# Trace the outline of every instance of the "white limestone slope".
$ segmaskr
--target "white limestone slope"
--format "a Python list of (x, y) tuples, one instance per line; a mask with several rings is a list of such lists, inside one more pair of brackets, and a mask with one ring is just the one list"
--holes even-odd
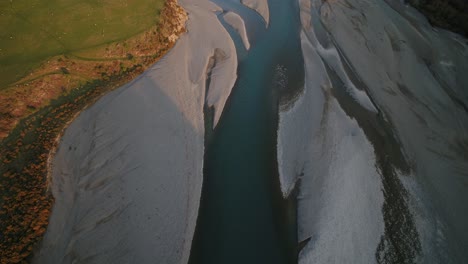
[[(407, 159), (412, 166), (411, 174), (398, 176), (410, 194), (407, 202), (414, 217), (422, 249), (416, 259), (418, 262), (457, 263), (466, 262), (468, 257), (464, 249), (468, 247), (468, 204), (464, 202), (468, 199), (464, 181), (468, 167), (468, 75), (468, 49), (466, 39), (441, 29), (433, 29), (417, 11), (396, 0), (339, 0), (335, 1), (299, 0), (301, 8), (302, 43), (306, 72), (306, 80), (304, 92), (291, 108), (281, 113), (278, 137), (278, 160), (283, 192), (286, 196), (298, 178), (301, 178), (298, 203), (300, 239), (312, 238), (300, 255), (300, 263), (344, 263), (348, 262), (371, 263), (376, 261), (369, 250), (376, 251), (378, 241), (374, 238), (382, 234), (382, 218), (378, 209), (383, 198), (378, 188), (379, 183), (372, 180), (376, 174), (372, 148), (352, 121), (338, 114), (340, 110), (327, 90), (329, 83), (323, 64), (333, 71), (347, 89), (348, 94), (365, 109), (376, 112), (375, 105), (392, 125)], [(369, 200), (356, 197), (356, 192), (370, 192)], [(346, 181), (352, 177), (362, 185), (351, 184)], [(360, 239), (368, 239), (368, 249)], [(351, 206), (360, 216), (351, 211), (345, 205)], [(350, 72), (359, 79), (351, 81)], [(367, 97), (362, 88), (372, 97), (372, 101)], [(363, 83), (359, 89), (353, 83)], [(359, 218), (363, 225), (355, 224)], [(340, 244), (341, 239), (350, 244)], [(353, 135), (347, 137), (346, 131)]]
[(53, 163), (52, 190), (55, 200), (48, 228), (41, 247), (35, 256), (34, 263), (187, 263), (197, 216), (201, 191), (204, 148), (204, 124), (203, 111), (205, 96), (207, 72), (211, 72), (210, 92), (206, 96), (206, 103), (215, 108), (215, 123), (218, 121), (236, 78), (237, 61), (234, 43), (214, 13), (221, 8), (205, 0), (196, 2), (182, 1), (182, 6), (189, 12), (188, 33), (182, 36), (173, 49), (161, 60), (136, 80), (105, 96), (94, 105), (80, 114), (65, 132)]
[(269, 24), (269, 11), (268, 0), (241, 0), (241, 3), (246, 6), (254, 10), (263, 17), (263, 18), (265, 22), (267, 28)]
[(239, 15), (233, 12), (229, 11), (223, 15), (224, 20), (232, 27), (234, 28), (241, 38), (245, 48), (248, 50), (250, 49), (250, 44), (247, 33), (244, 21)]

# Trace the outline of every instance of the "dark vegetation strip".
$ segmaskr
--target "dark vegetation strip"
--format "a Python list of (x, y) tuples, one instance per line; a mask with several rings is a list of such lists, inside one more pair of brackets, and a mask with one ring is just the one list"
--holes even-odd
[(460, 34), (468, 38), (468, 0), (406, 0), (408, 2), (423, 13), (428, 19), (432, 25), (446, 29)]
[(47, 173), (49, 152), (55, 147), (57, 137), (73, 117), (88, 105), (93, 103), (105, 93), (136, 77), (143, 69), (143, 65), (135, 65), (118, 75), (106, 76), (102, 79), (91, 81), (52, 101), (50, 105), (43, 108), (34, 114), (20, 121), (11, 134), (0, 143), (0, 159), (3, 163), (0, 167), (0, 192), (1, 196), (0, 203), (1, 207), (0, 214), (0, 263), (28, 263), (35, 247), (46, 231), (48, 219), (53, 202), (53, 198), (48, 189)]
[(177, 4), (175, 0), (165, 0), (165, 7), (161, 19), (158, 24), (158, 31), (161, 35), (153, 46), (155, 50), (154, 54), (139, 62), (135, 62), (128, 67), (122, 67), (113, 73), (101, 73), (100, 78), (94, 78), (64, 94), (20, 121), (10, 133), (0, 143), (0, 264), (13, 263), (29, 263), (32, 259), (34, 252), (46, 231), (52, 206), (54, 201), (52, 194), (48, 189), (49, 160), (58, 144), (58, 138), (70, 122), (84, 109), (95, 102), (103, 95), (119, 87), (133, 79), (154, 63), (171, 49), (175, 43), (166, 40), (172, 35), (179, 35), (186, 31), (183, 27), (187, 15)]
[[(384, 198), (382, 208), (382, 212), (384, 220), (384, 232), (376, 249), (375, 257), (377, 263), (415, 263), (422, 250), (420, 239), (413, 216), (408, 204), (408, 193), (398, 176), (397, 171), (407, 174), (411, 171), (411, 167), (405, 157), (398, 137), (395, 133), (391, 120), (386, 120), (384, 112), (380, 111), (376, 114), (370, 112), (362, 107), (354, 100), (350, 97), (340, 79), (334, 71), (327, 65), (325, 65), (333, 86), (332, 94), (349, 117), (356, 120), (370, 142), (372, 143), (376, 160), (375, 166), (382, 180), (382, 190)], [(355, 83), (357, 87), (361, 87), (365, 92), (369, 90), (364, 83), (360, 82), (358, 76), (354, 76), (352, 66), (345, 64), (345, 68)]]

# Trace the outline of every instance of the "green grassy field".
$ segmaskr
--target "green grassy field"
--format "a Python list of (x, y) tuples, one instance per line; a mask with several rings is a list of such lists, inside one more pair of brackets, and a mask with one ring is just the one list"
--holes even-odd
[(0, 25), (2, 29), (0, 33), (0, 90), (17, 81), (49, 57), (61, 54), (67, 54), (128, 38), (145, 30), (158, 22), (159, 15), (165, 0), (1, 0), (0, 5)]
[(179, 36), (185, 32), (185, 12), (173, 0), (0, 0), (0, 89), (0, 235), (0, 263), (29, 263), (46, 230), (53, 201), (47, 182), (48, 160), (61, 132), (78, 113), (108, 92), (134, 79), (163, 56), (175, 43), (168, 38), (174, 35)]

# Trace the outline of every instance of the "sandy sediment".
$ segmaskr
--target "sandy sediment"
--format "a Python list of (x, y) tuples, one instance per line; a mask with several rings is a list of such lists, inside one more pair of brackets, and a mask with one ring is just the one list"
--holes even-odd
[(354, 69), (356, 73), (367, 86), (372, 98), (393, 125), (409, 161), (413, 166), (410, 176), (402, 178), (413, 199), (413, 211), (422, 247), (421, 262), (459, 263), (468, 261), (468, 256), (464, 248), (468, 248), (468, 206), (465, 202), (468, 198), (461, 179), (465, 177), (468, 170), (467, 150), (468, 146), (468, 94), (467, 89), (468, 79), (465, 73), (468, 69), (468, 48), (466, 40), (460, 36), (443, 30), (432, 28), (425, 18), (414, 9), (406, 6), (395, 0), (374, 2), (353, 0), (348, 2), (354, 9), (350, 10), (333, 2), (321, 11), (321, 19)]
[(248, 50), (250, 49), (250, 44), (247, 33), (244, 21), (243, 20), (239, 15), (233, 12), (229, 11), (229, 12), (225, 13), (223, 17), (226, 22), (235, 29), (235, 30), (239, 35), (241, 38), (245, 48)]
[[(380, 1), (347, 0), (345, 5), (340, 1), (300, 1), (303, 32), (301, 36), (306, 72), (305, 88), (301, 97), (288, 109), (280, 114), (278, 138), (278, 160), (283, 192), (286, 196), (299, 178), (299, 238), (312, 240), (300, 254), (300, 263), (322, 263), (350, 259), (356, 262), (374, 262), (380, 257), (394, 262), (404, 257), (409, 261), (457, 263), (466, 261), (467, 234), (468, 208), (464, 201), (468, 198), (461, 181), (468, 170), (468, 132), (467, 89), (468, 81), (465, 73), (468, 68), (466, 40), (455, 34), (439, 29), (433, 29), (420, 13), (396, 0)], [(369, 144), (361, 129), (350, 119), (342, 114), (335, 102), (337, 85), (343, 87), (349, 97), (356, 101), (369, 117), (377, 111), (398, 139), (405, 158), (411, 166), (408, 172), (400, 171), (397, 165), (388, 160), (386, 167), (395, 177), (387, 179), (376, 159), (377, 152), (375, 142)], [(394, 210), (386, 210), (392, 206), (391, 199), (402, 197)], [(388, 182), (405, 188), (396, 191), (388, 189)], [(366, 192), (372, 195), (365, 198), (359, 195)], [(351, 177), (358, 185), (347, 183)], [(347, 206), (347, 199), (355, 201)], [(397, 213), (409, 212), (402, 217)], [(398, 239), (394, 234), (403, 234)], [(362, 252), (357, 257), (353, 252)], [(332, 228), (326, 223), (334, 223)], [(334, 252), (337, 247), (343, 250)], [(374, 181), (380, 177), (382, 182)]]
[[(384, 228), (381, 212), (383, 197), (372, 146), (357, 123), (342, 110), (337, 100), (332, 94), (332, 84), (325, 65), (318, 52), (319, 47), (313, 45), (303, 31), (301, 39), (305, 65), (305, 86), (302, 94), (292, 106), (280, 113), (278, 137), (278, 158), (281, 187), (286, 197), (298, 183), (298, 241), (310, 240), (301, 252), (299, 263), (341, 263), (352, 262), (373, 263), (375, 258), (375, 246), (378, 244)], [(359, 233), (358, 230), (367, 230)]]
[[(234, 44), (228, 33), (220, 23), (214, 11), (220, 11), (219, 7), (207, 1), (198, 1), (196, 5), (188, 1), (180, 1), (182, 5), (189, 14), (187, 25), (188, 33), (182, 36), (173, 49), (162, 59), (134, 81), (105, 96), (94, 105), (80, 114), (65, 132), (53, 162), (52, 181), (51, 187), (55, 200), (48, 228), (41, 247), (35, 256), (33, 263), (187, 263), (196, 221), (201, 191), (204, 148), (204, 123), (203, 110), (205, 103), (215, 108), (215, 124), (219, 119), (226, 100), (236, 79), (237, 61)], [(213, 60), (210, 86), (207, 90), (206, 83), (208, 66)]]
[(268, 27), (269, 23), (269, 11), (268, 0), (241, 0), (241, 3), (250, 8), (254, 10), (262, 16), (266, 24), (266, 27)]

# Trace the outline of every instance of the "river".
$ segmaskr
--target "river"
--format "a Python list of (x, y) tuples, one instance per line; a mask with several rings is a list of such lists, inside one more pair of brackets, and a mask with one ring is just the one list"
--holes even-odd
[[(165, 57), (134, 81), (110, 93), (81, 113), (66, 130), (53, 161), (51, 188), (55, 201), (48, 229), (34, 263), (155, 263), (225, 264), (236, 263), (467, 263), (468, 231), (467, 175), (468, 167), (468, 77), (468, 46), (465, 38), (433, 27), (420, 13), (396, 0), (349, 0), (343, 1), (269, 0), (270, 21), (267, 27), (259, 14), (234, 0), (214, 0), (223, 10), (206, 0), (180, 0), (189, 15), (187, 31)], [(222, 19), (225, 11), (233, 11), (244, 19), (251, 47), (247, 52), (236, 32)], [(208, 71), (213, 56), (215, 66)]]
[(278, 176), (276, 153), (276, 145), (278, 114), (278, 98), (283, 89), (297, 89), (303, 78), (302, 58), (299, 35), (300, 23), (297, 15), (299, 11), (296, 1), (272, 0), (270, 4), (270, 24), (266, 30), (258, 28), (263, 26), (263, 22), (257, 19), (257, 34), (251, 49), (239, 64), (238, 79), (219, 124), (207, 139), (205, 151), (204, 176), (201, 205), (190, 260), (190, 264), (203, 263), (297, 263), (296, 217), (294, 201), (282, 199)]

